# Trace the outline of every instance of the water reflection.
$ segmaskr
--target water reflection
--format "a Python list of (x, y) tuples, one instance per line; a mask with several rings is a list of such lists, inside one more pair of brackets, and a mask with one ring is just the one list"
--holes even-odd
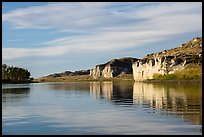
[(9, 89), (2, 89), (2, 102), (18, 102), (25, 98), (29, 97), (30, 89), (31, 88), (13, 88)]
[(104, 82), (90, 82), (90, 93), (93, 98), (98, 99), (102, 98), (105, 99), (110, 100), (114, 103), (117, 104), (121, 104), (119, 105), (126, 103), (124, 102), (129, 103), (129, 106), (133, 101), (132, 102), (133, 92), (133, 88), (132, 83), (126, 82), (119, 83), (121, 82), (119, 82), (108, 81)]
[(170, 114), (182, 117), (184, 121), (192, 122), (195, 124), (202, 124), (202, 85), (198, 84), (155, 84), (139, 83), (135, 82), (134, 84), (130, 82), (118, 82), (109, 81), (105, 82), (90, 82), (90, 93), (93, 99), (105, 99), (109, 100), (115, 104), (120, 105), (130, 106), (135, 105), (142, 105), (143, 108), (146, 108), (146, 111), (156, 113), (168, 115)]
[(150, 108), (155, 108), (161, 110), (160, 114), (174, 114), (180, 116), (184, 118), (184, 121), (189, 121), (194, 123), (195, 124), (201, 124), (202, 122), (202, 86), (199, 84), (154, 84), (138, 83), (134, 83), (133, 94), (134, 103), (136, 104), (140, 104), (148, 106)]
[[(10, 104), (14, 104), (15, 105), (17, 103), (22, 101), (29, 97), (30, 92), (30, 88), (8, 88), (6, 89), (2, 89), (2, 109), (5, 109), (6, 106)], [(14, 103), (15, 101), (15, 104)]]
[(59, 83), (55, 82), (57, 83), (50, 83), (47, 85), (48, 87), (57, 91), (61, 91), (59, 90), (64, 91), (89, 91), (89, 84), (86, 82), (71, 82)]

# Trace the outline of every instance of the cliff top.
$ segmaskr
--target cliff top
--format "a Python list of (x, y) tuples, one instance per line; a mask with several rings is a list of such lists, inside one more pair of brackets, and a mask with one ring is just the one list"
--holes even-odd
[(190, 55), (197, 55), (202, 54), (202, 37), (198, 37), (194, 38), (188, 42), (183, 44), (178, 47), (160, 52), (149, 54), (148, 54), (143, 58), (151, 58), (165, 56), (175, 56)]
[(114, 59), (111, 60), (106, 63), (98, 65), (96, 66), (101, 66), (105, 67), (107, 65), (117, 65), (128, 64), (132, 63), (131, 64), (137, 61), (138, 59), (137, 58), (127, 57), (122, 57), (124, 58)]

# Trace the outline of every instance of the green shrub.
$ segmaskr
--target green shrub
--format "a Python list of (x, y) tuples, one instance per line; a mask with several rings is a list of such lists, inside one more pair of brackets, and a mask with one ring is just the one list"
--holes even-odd
[(153, 79), (162, 79), (163, 75), (162, 74), (158, 74), (156, 73), (154, 74), (153, 75)]
[(163, 74), (163, 79), (168, 80), (172, 80), (177, 79), (177, 76), (174, 74), (165, 74), (164, 76)]
[(163, 74), (165, 75), (159, 74), (154, 74), (153, 77), (153, 79), (162, 80), (172, 80), (177, 79), (177, 76), (174, 74)]

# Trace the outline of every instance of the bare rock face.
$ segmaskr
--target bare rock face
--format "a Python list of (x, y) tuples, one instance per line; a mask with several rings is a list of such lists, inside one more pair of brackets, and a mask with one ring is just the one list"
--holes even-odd
[(133, 71), (133, 76), (135, 80), (136, 81), (140, 81), (148, 79), (153, 79), (153, 75), (156, 74), (171, 74), (175, 72), (176, 70), (180, 70), (185, 69), (186, 65), (191, 63), (198, 64), (202, 64), (202, 38), (198, 37), (190, 41), (184, 44), (183, 44), (177, 48), (172, 49), (168, 50), (165, 50), (162, 52), (151, 54), (149, 54), (142, 59), (139, 60), (132, 65)]
[(121, 74), (122, 73), (128, 74), (132, 74), (132, 65), (134, 62), (138, 60), (139, 59), (133, 58), (122, 58), (118, 59), (114, 59), (104, 64), (98, 65), (94, 67), (95, 68), (90, 70), (90, 74), (94, 79), (103, 78), (112, 78), (117, 76)]
[(91, 69), (90, 72), (90, 76), (91, 76), (95, 79), (100, 78), (102, 76), (102, 72), (105, 67), (105, 66), (103, 63), (102, 65), (98, 65), (93, 68), (95, 69)]
[(150, 59), (146, 58), (140, 60), (133, 64), (133, 76), (136, 81), (139, 81), (149, 79), (153, 79), (153, 75), (156, 73), (157, 74), (170, 74), (177, 70), (184, 69), (185, 61), (182, 59), (175, 56), (164, 56), (162, 57), (155, 57), (154, 59)]

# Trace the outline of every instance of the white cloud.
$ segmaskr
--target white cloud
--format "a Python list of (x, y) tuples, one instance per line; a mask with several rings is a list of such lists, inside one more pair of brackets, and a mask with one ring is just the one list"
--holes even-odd
[(3, 59), (12, 59), (30, 56), (58, 56), (75, 51), (82, 52), (103, 52), (117, 51), (132, 47), (141, 46), (150, 43), (162, 40), (172, 35), (198, 31), (202, 30), (202, 2), (188, 3), (149, 3), (124, 3), (105, 3), (101, 2), (99, 3), (60, 3), (50, 4), (46, 6), (37, 6), (14, 10), (4, 14), (2, 14), (3, 22), (7, 23), (8, 22), (15, 26), (15, 28), (28, 29), (44, 29), (48, 28), (60, 32), (66, 31), (71, 32), (85, 32), (85, 35), (79, 35), (59, 38), (54, 40), (41, 43), (44, 47), (38, 49), (26, 48), (3, 48)]
[(65, 51), (63, 49), (57, 50), (60, 48), (51, 47), (51, 48), (35, 49), (19, 48), (2, 48), (2, 59), (8, 60), (20, 58), (24, 57), (33, 56), (54, 56), (63, 54)]
[[(103, 28), (110, 27), (118, 29), (118, 26), (126, 27), (128, 25), (132, 24), (136, 24), (138, 20), (144, 19), (153, 20), (157, 17), (167, 17), (170, 15), (174, 15), (183, 13), (187, 15), (192, 12), (196, 12), (196, 14), (201, 14), (202, 4), (197, 2), (195, 3), (158, 3), (153, 5), (147, 6), (143, 6), (139, 8), (137, 6), (142, 4), (140, 3), (103, 3), (66, 3), (50, 4), (46, 6), (38, 6), (30, 7), (22, 9), (17, 9), (2, 15), (3, 22), (10, 22), (18, 28), (54, 28), (64, 30), (64, 29), (71, 30), (79, 31), (88, 30), (99, 30)], [(131, 8), (123, 11), (119, 11), (125, 7)]]

